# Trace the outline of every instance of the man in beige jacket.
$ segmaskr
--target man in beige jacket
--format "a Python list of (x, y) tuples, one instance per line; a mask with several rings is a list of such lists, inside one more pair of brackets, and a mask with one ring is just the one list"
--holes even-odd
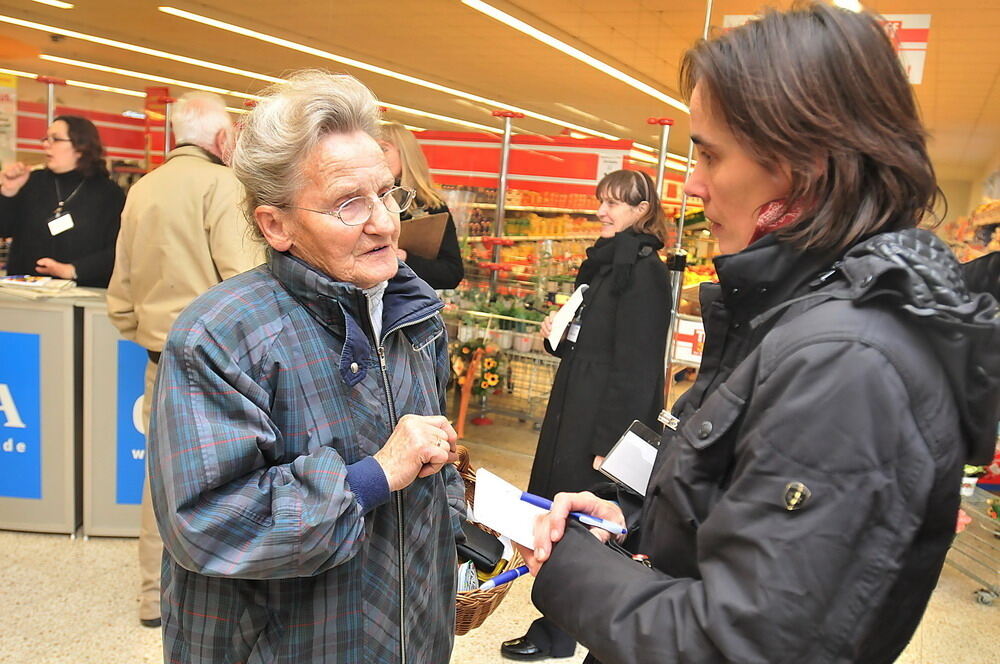
[[(218, 282), (263, 263), (261, 246), (246, 236), (247, 224), (241, 213), (242, 186), (225, 163), (235, 132), (221, 96), (199, 92), (184, 95), (174, 106), (171, 121), (177, 143), (164, 164), (137, 182), (130, 190), (123, 210), (114, 270), (107, 293), (109, 316), (122, 335), (146, 348), (150, 359), (146, 367), (143, 420), (147, 430), (159, 354), (175, 318), (192, 300)], [(140, 573), (139, 618), (144, 627), (160, 627), (160, 576), (162, 545), (149, 497), (148, 474), (143, 489), (139, 552)]]

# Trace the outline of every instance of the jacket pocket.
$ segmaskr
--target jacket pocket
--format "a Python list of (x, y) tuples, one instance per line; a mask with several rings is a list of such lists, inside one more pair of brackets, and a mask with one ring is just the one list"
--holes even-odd
[(722, 384), (704, 403), (701, 407), (685, 419), (679, 430), (688, 444), (697, 451), (706, 450), (720, 441), (742, 414), (745, 400), (732, 392), (726, 384)]
[(739, 428), (738, 424), (744, 412), (745, 400), (735, 394), (723, 383), (696, 411), (683, 418), (682, 423), (671, 437), (668, 463), (664, 464), (655, 480), (660, 490), (655, 497), (666, 502), (662, 508), (676, 512), (679, 521), (695, 529), (704, 520), (728, 484), (735, 464), (734, 449)]

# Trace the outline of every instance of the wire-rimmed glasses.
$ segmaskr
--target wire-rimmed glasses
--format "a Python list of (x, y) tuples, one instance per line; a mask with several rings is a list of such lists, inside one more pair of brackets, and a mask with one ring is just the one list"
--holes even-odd
[(330, 211), (319, 210), (290, 205), (280, 207), (298, 209), (336, 217), (347, 226), (356, 226), (364, 224), (370, 219), (375, 203), (376, 198), (384, 205), (388, 212), (398, 214), (406, 210), (413, 202), (415, 195), (415, 190), (406, 187), (398, 186), (390, 189), (376, 197), (364, 196), (356, 196), (340, 204), (336, 210)]

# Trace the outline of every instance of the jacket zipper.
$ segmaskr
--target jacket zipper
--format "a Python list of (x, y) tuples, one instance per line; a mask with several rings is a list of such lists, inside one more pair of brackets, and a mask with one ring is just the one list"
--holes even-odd
[[(403, 518), (402, 490), (393, 493), (397, 513), (398, 557), (399, 568), (400, 634), (400, 660), (402, 664), (406, 664), (405, 611), (405, 580)], [(397, 417), (391, 393), (386, 363), (384, 345), (378, 344), (377, 351), (392, 427), (394, 429), (397, 423)]]
[[(400, 658), (401, 664), (406, 664), (405, 609), (405, 586), (404, 547), (402, 490), (394, 493), (398, 524), (397, 532), (398, 536), (398, 560), (400, 575), (399, 591), (400, 611)], [(381, 342), (377, 342), (377, 352), (392, 428), (394, 429), (398, 421), (397, 415), (392, 397), (385, 356), (385, 350)], [(381, 334), (383, 339), (399, 329), (425, 321), (437, 315), (438, 308), (429, 314), (416, 320), (403, 323)], [(363, 304), (370, 320), (370, 312), (367, 308), (367, 300), (362, 296)]]

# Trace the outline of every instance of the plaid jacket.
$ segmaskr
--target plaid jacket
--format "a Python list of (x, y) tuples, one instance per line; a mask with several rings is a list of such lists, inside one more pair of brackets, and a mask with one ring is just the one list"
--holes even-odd
[(183, 663), (447, 663), (453, 644), (456, 562), (455, 513), (464, 508), (461, 483), (452, 465), (390, 496), (384, 475), (372, 456), (383, 445), (402, 414), (443, 414), (448, 365), (446, 336), (438, 313), (442, 304), (404, 264), (384, 291), (382, 338), (373, 346), (364, 294), (354, 286), (333, 281), (293, 257), (272, 253), (267, 264), (221, 283), (194, 301), (179, 317), (168, 338), (161, 361), (151, 425), (149, 463), (154, 506), (165, 547), (162, 606), (165, 661)]

